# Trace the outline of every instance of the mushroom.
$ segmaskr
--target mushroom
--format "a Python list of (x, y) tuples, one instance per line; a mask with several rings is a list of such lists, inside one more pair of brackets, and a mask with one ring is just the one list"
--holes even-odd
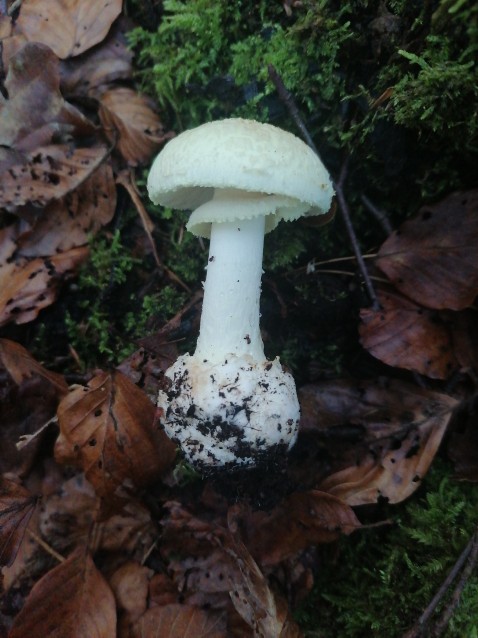
[(170, 383), (168, 391), (161, 391), (158, 398), (160, 421), (166, 432), (181, 448), (187, 460), (203, 473), (221, 467), (233, 468), (253, 466), (275, 454), (286, 454), (296, 440), (300, 413), (295, 384), (291, 374), (283, 370), (278, 358), (270, 361), (265, 358), (259, 323), (264, 234), (276, 227), (280, 220), (294, 220), (304, 215), (318, 215), (329, 211), (333, 195), (331, 180), (317, 155), (297, 137), (274, 126), (243, 119), (228, 119), (208, 123), (184, 132), (167, 143), (154, 162), (148, 177), (148, 193), (154, 203), (177, 209), (193, 209), (186, 229), (199, 236), (211, 238), (199, 335), (195, 352), (181, 356), (165, 373)]

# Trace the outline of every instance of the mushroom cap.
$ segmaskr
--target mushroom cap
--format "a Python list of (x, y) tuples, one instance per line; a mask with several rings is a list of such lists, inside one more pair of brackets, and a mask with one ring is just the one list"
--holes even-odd
[[(318, 156), (298, 137), (274, 126), (240, 118), (231, 118), (207, 123), (182, 133), (168, 142), (155, 160), (148, 177), (148, 191), (152, 202), (176, 209), (194, 209), (187, 228), (196, 235), (209, 236), (210, 223), (251, 218), (258, 215), (266, 215), (266, 232), (272, 230), (281, 219), (294, 220), (303, 215), (319, 215), (329, 212), (334, 192), (329, 175)], [(246, 192), (231, 209), (231, 197), (222, 206), (219, 191), (232, 191)], [(200, 208), (219, 194), (219, 200)]]

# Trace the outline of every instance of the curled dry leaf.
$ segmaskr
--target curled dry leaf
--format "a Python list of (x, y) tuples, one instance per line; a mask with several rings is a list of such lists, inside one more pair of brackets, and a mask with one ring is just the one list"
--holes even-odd
[(177, 604), (169, 604), (164, 606), (151, 608), (140, 618), (131, 631), (130, 638), (146, 638), (150, 636), (157, 638), (227, 638), (225, 616), (211, 611), (203, 610), (193, 606)]
[(163, 432), (153, 426), (155, 408), (144, 393), (120, 372), (98, 374), (86, 387), (76, 387), (63, 400), (57, 410), (61, 434), (70, 452), (99, 496), (110, 497), (130, 488), (140, 488), (157, 479), (171, 467), (175, 457), (175, 447)]
[(0, 339), (0, 366), (5, 369), (16, 384), (19, 385), (25, 380), (33, 376), (38, 376), (44, 380), (55, 389), (56, 395), (61, 396), (68, 392), (68, 386), (63, 377), (59, 374), (50, 371), (45, 368), (21, 345), (13, 341), (6, 339)]
[(37, 500), (30, 492), (18, 484), (3, 477), (0, 477), (0, 566), (11, 566), (14, 562), (29, 522), (34, 510)]
[(78, 58), (71, 58), (61, 61), (60, 67), (61, 83), (62, 92), (67, 96), (77, 96), (98, 98), (107, 85), (123, 80), (128, 80), (133, 76), (132, 65), (133, 54), (128, 45), (126, 34), (135, 25), (122, 15), (113, 25), (107, 37), (102, 43), (100, 47), (96, 47), (86, 52)]
[(459, 366), (453, 351), (453, 343), (449, 327), (437, 312), (423, 308), (398, 293), (379, 291), (378, 296), (381, 308), (377, 310), (370, 308), (362, 309), (360, 314), (362, 322), (359, 328), (361, 343), (372, 355), (390, 366), (412, 370), (431, 378), (445, 379)]
[(339, 449), (333, 466), (336, 470), (316, 487), (321, 490), (330, 493), (352, 506), (374, 503), (382, 497), (393, 503), (398, 503), (411, 495), (420, 484), (437, 451), (454, 410), (459, 403), (452, 397), (397, 381), (383, 383), (375, 382), (358, 383), (343, 381), (304, 387), (301, 391), (301, 404), (308, 430), (312, 430), (314, 418), (319, 432), (322, 415), (328, 423), (334, 423), (330, 430), (340, 424), (350, 423), (362, 427), (361, 445), (354, 441), (349, 449)]
[(16, 256), (18, 229), (15, 225), (0, 230), (0, 326), (13, 321), (18, 324), (26, 323), (36, 318), (41, 309), (50, 305), (56, 298), (58, 287), (63, 280), (73, 275), (88, 256), (88, 249), (84, 247), (75, 248), (49, 257), (30, 259), (26, 257)]
[(36, 206), (43, 206), (52, 200), (61, 198), (84, 182), (100, 165), (107, 158), (109, 151), (105, 146), (100, 145), (89, 148), (74, 148), (68, 145), (52, 145), (38, 148), (25, 154), (20, 158), (17, 152), (3, 150), (0, 154), (0, 163), (3, 155), (3, 172), (1, 176), (0, 195), (0, 206), (10, 209), (33, 202)]
[[(68, 194), (63, 199), (54, 200), (38, 213), (37, 209), (31, 222), (32, 230), (24, 233), (18, 239), (18, 254), (24, 257), (32, 257), (50, 255), (87, 244), (90, 237), (111, 220), (114, 214), (116, 205), (116, 191), (111, 163), (107, 162), (100, 165), (88, 179), (76, 189)], [(28, 216), (26, 212), (22, 211), (22, 218)]]
[(132, 561), (128, 561), (119, 567), (108, 580), (115, 597), (119, 611), (125, 616), (128, 624), (135, 622), (146, 612), (149, 586), (149, 582), (154, 572), (148, 568)]
[(165, 140), (171, 137), (171, 134), (165, 134), (162, 124), (158, 117), (150, 105), (150, 101), (129, 88), (117, 88), (104, 92), (100, 99), (100, 105), (99, 116), (107, 136), (112, 143), (116, 143), (116, 148), (131, 167), (147, 162)]
[(14, 620), (9, 638), (30, 638), (34, 636), (56, 636), (64, 638), (116, 638), (116, 613), (114, 597), (109, 587), (90, 556), (83, 548), (79, 548), (65, 561), (50, 571), (35, 584), (21, 610)]
[(121, 12), (122, 6), (122, 0), (24, 0), (17, 23), (22, 32), (29, 41), (40, 42), (49, 46), (60, 59), (78, 55), (102, 41), (106, 36), (112, 24)]
[(235, 506), (230, 510), (228, 519), (230, 527), (235, 528), (241, 527), (244, 541), (254, 558), (263, 566), (276, 565), (311, 545), (336, 541), (341, 535), (350, 534), (361, 526), (351, 507), (333, 495), (315, 490), (310, 491), (293, 493), (269, 512), (258, 511), (250, 512), (241, 511), (240, 506)]
[(401, 292), (418, 303), (429, 308), (459, 310), (463, 309), (471, 305), (478, 293), (478, 190), (454, 193), (438, 203), (423, 207), (416, 217), (406, 222), (384, 242), (378, 254), (376, 264)]
[(0, 144), (8, 147), (15, 146), (18, 150), (30, 151), (37, 146), (49, 144), (54, 136), (57, 141), (72, 135), (91, 135), (96, 129), (78, 110), (63, 99), (60, 90), (60, 79), (59, 62), (50, 48), (38, 43), (27, 43), (13, 55), (9, 63), (7, 76), (4, 84), (9, 98), (0, 97)]

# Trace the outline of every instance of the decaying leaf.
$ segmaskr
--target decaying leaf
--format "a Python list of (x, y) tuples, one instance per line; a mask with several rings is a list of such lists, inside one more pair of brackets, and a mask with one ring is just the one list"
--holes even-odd
[(109, 579), (110, 586), (115, 596), (118, 609), (122, 614), (123, 619), (126, 615), (128, 624), (134, 623), (146, 612), (148, 599), (149, 582), (154, 572), (152, 570), (133, 561), (128, 561), (117, 569)]
[(359, 444), (356, 440), (349, 449), (339, 449), (334, 466), (336, 470), (316, 487), (334, 495), (352, 506), (375, 502), (382, 497), (395, 504), (411, 495), (420, 484), (435, 455), (458, 402), (450, 396), (426, 390), (398, 381), (361, 383), (342, 381), (304, 387), (301, 391), (301, 403), (306, 427), (311, 431), (315, 419), (317, 431), (321, 431), (322, 417), (332, 430), (340, 424), (354, 424), (363, 429)]
[(26, 323), (36, 318), (41, 309), (47, 307), (55, 300), (59, 286), (63, 280), (73, 275), (81, 264), (85, 261), (89, 253), (88, 248), (84, 247), (75, 248), (64, 252), (41, 258), (32, 258), (17, 256), (17, 240), (19, 232), (18, 226), (13, 225), (0, 230), (0, 326), (13, 321), (18, 324)]
[(122, 4), (121, 0), (24, 0), (17, 23), (22, 32), (30, 42), (41, 42), (49, 46), (60, 59), (79, 55), (104, 39), (108, 32), (113, 22), (121, 12)]
[(99, 496), (111, 497), (122, 490), (137, 489), (157, 479), (169, 469), (175, 457), (175, 447), (162, 431), (156, 430), (153, 425), (155, 408), (143, 392), (120, 372), (98, 374), (86, 387), (76, 387), (63, 400), (58, 409), (58, 413), (61, 435), (81, 468)]
[(425, 309), (399, 294), (391, 291), (378, 291), (378, 297), (381, 307), (378, 311), (372, 308), (362, 309), (360, 314), (362, 323), (359, 328), (361, 343), (372, 355), (389, 365), (415, 371), (432, 378), (445, 379), (459, 366), (453, 351), (453, 344), (450, 329), (440, 315), (436, 311)]
[(52, 139), (65, 141), (73, 135), (91, 135), (95, 130), (95, 126), (84, 117), (80, 111), (64, 100), (60, 91), (60, 79), (59, 62), (50, 48), (39, 43), (27, 43), (11, 57), (5, 82), (5, 88), (8, 93), (8, 98), (0, 97), (0, 144), (7, 147), (15, 146), (18, 150), (30, 151), (38, 146), (44, 146), (51, 143)]
[[(5, 160), (8, 164), (8, 168), (4, 170), (0, 187), (0, 205), (8, 209), (24, 205), (30, 202), (38, 206), (45, 206), (50, 200), (59, 199), (79, 186), (94, 172), (107, 157), (109, 152), (105, 146), (99, 145), (88, 148), (77, 148), (67, 145), (52, 145), (43, 147), (39, 147), (19, 158), (18, 153), (8, 152), (9, 156)], [(15, 158), (10, 161), (11, 154)], [(3, 150), (4, 156), (7, 151)]]
[(35, 375), (43, 379), (54, 387), (58, 396), (62, 396), (68, 392), (68, 386), (64, 379), (60, 374), (50, 371), (41, 365), (24, 347), (17, 343), (7, 339), (0, 339), (0, 366), (5, 369), (17, 385), (21, 385), (23, 381)]
[(116, 611), (114, 597), (109, 587), (90, 556), (84, 548), (79, 548), (65, 561), (50, 571), (35, 584), (24, 605), (14, 621), (9, 638), (29, 638), (35, 636), (44, 636), (68, 638), (116, 638)]
[(436, 204), (423, 207), (415, 218), (407, 221), (385, 241), (378, 254), (376, 264), (402, 293), (423, 306), (436, 309), (461, 310), (471, 305), (478, 293), (478, 190), (463, 192), (456, 192)]
[(19, 548), (24, 536), (27, 527), (34, 510), (37, 499), (26, 489), (14, 482), (3, 477), (0, 477), (0, 566), (10, 566), (15, 560)]
[(311, 545), (332, 542), (338, 539), (340, 535), (349, 534), (361, 526), (351, 507), (333, 495), (315, 490), (305, 492), (297, 492), (292, 494), (269, 512), (258, 511), (252, 512), (241, 512), (240, 506), (232, 507), (229, 513), (229, 525), (237, 527), (240, 523), (245, 542), (249, 550), (261, 566), (276, 565)]
[[(112, 168), (110, 162), (101, 164), (85, 182), (62, 199), (54, 200), (43, 209), (34, 216), (30, 215), (32, 228), (20, 235), (17, 242), (19, 255), (26, 257), (48, 256), (87, 244), (89, 239), (98, 232), (101, 227), (111, 221), (115, 211), (116, 203), (116, 192)], [(22, 218), (27, 217), (26, 212), (22, 210)]]
[(165, 134), (163, 126), (157, 115), (150, 105), (150, 101), (129, 88), (116, 88), (105, 92), (100, 99), (100, 105), (99, 116), (104, 128), (105, 132), (112, 143), (116, 143), (117, 149), (130, 166), (134, 166), (147, 162), (165, 140), (169, 138), (172, 134)]
[(177, 604), (170, 604), (164, 606), (151, 608), (141, 617), (134, 627), (131, 633), (131, 638), (147, 638), (152, 635), (156, 638), (227, 638), (225, 616), (209, 611), (203, 610), (193, 606)]

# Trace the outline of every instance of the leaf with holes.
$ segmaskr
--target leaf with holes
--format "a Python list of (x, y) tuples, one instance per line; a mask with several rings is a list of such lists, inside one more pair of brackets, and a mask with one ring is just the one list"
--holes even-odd
[(56, 636), (64, 638), (116, 638), (116, 608), (113, 594), (85, 548), (79, 548), (65, 561), (47, 573), (34, 585), (23, 607), (15, 619), (8, 638), (25, 638), (33, 636)]
[(458, 362), (454, 354), (452, 338), (448, 325), (437, 311), (425, 309), (399, 294), (394, 292), (376, 291), (381, 308), (375, 311), (372, 307), (360, 311), (361, 323), (359, 329), (361, 343), (373, 356), (391, 366), (412, 370), (434, 379), (446, 379), (458, 366)]
[(392, 234), (382, 246), (376, 259), (376, 264), (402, 293), (418, 303), (429, 308), (459, 310), (470, 307), (478, 293), (478, 190), (471, 191), (454, 193), (438, 203), (423, 207), (416, 217), (405, 222), (398, 231)]
[[(352, 506), (374, 503), (383, 498), (392, 503), (398, 503), (412, 494), (420, 484), (434, 458), (458, 402), (447, 395), (427, 390), (399, 381), (381, 380), (357, 383), (346, 381), (331, 382), (303, 387), (300, 393), (301, 405), (308, 431), (312, 433), (315, 419), (317, 436), (323, 436), (325, 441), (330, 440), (335, 429), (342, 425), (353, 424), (359, 427), (361, 432), (360, 438), (351, 440), (347, 446), (339, 439), (328, 463), (333, 461), (331, 473), (317, 485), (317, 489), (334, 495)], [(321, 428), (322, 418), (331, 426)]]
[(130, 166), (146, 163), (164, 141), (170, 138), (172, 134), (165, 134), (163, 126), (155, 112), (152, 108), (148, 99), (127, 88), (115, 88), (103, 93), (100, 99), (100, 105), (99, 116), (108, 137), (112, 143), (116, 143), (116, 148)]
[(63, 280), (72, 276), (88, 256), (88, 249), (84, 247), (75, 248), (49, 257), (32, 259), (16, 255), (19, 230), (17, 226), (13, 225), (0, 230), (0, 326), (12, 322), (22, 324), (34, 320), (42, 309), (50, 305), (56, 298), (58, 289)]
[(140, 488), (157, 479), (171, 467), (175, 457), (175, 446), (162, 431), (157, 430), (153, 424), (155, 408), (143, 392), (120, 372), (100, 373), (92, 379), (87, 387), (76, 387), (62, 401), (58, 409), (58, 414), (61, 436), (71, 455), (82, 469), (98, 495), (104, 497), (111, 497), (126, 490)]
[(122, 6), (122, 0), (29, 0), (22, 3), (20, 14), (17, 23), (22, 32), (29, 41), (40, 42), (49, 46), (60, 59), (78, 55), (102, 41), (106, 36), (112, 24), (121, 12)]
[(1, 148), (0, 159), (0, 167), (3, 163), (3, 172), (0, 176), (0, 205), (10, 210), (28, 203), (32, 203), (36, 206), (45, 206), (50, 200), (59, 199), (76, 188), (90, 176), (108, 156), (108, 149), (102, 145), (94, 146), (90, 148), (75, 148), (65, 145), (53, 145), (36, 148), (20, 157), (17, 152)]
[(37, 500), (30, 492), (18, 484), (3, 477), (0, 477), (0, 566), (9, 566), (13, 564), (22, 541), (27, 527), (34, 510)]

